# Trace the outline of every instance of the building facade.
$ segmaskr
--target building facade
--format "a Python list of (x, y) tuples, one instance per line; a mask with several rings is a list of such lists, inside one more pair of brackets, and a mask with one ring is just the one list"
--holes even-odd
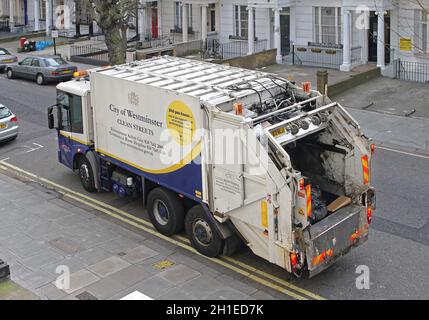
[[(296, 47), (330, 48), (339, 50), (341, 56), (339, 68), (346, 72), (355, 66), (371, 62), (383, 69), (393, 60), (398, 58), (410, 61), (429, 62), (428, 53), (429, 42), (428, 21), (429, 0), (234, 0), (162, 0), (154, 1), (140, 0), (138, 11), (138, 19), (133, 19), (142, 38), (157, 38), (163, 36), (171, 37), (176, 41), (186, 42), (197, 39), (216, 39), (221, 43), (234, 42), (238, 41), (248, 43), (248, 53), (255, 52), (255, 42), (263, 40), (267, 49), (277, 49), (277, 62), (281, 63)], [(26, 30), (49, 30), (54, 25), (61, 28), (70, 29), (76, 20), (75, 0), (0, 0), (0, 19), (9, 19), (11, 26), (24, 26)]]

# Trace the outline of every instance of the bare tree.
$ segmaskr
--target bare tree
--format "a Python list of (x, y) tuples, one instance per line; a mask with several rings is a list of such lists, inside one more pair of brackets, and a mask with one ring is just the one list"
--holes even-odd
[(140, 0), (85, 0), (87, 9), (97, 24), (102, 30), (105, 37), (105, 41), (108, 51), (110, 63), (114, 65), (125, 63), (126, 59), (127, 39), (127, 32), (129, 28), (129, 22), (131, 18), (135, 16), (139, 1)]

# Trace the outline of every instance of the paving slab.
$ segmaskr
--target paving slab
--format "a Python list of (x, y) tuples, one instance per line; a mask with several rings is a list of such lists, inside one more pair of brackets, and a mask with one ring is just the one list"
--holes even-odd
[(100, 280), (99, 280), (88, 286), (82, 289), (85, 291), (90, 293), (94, 296), (99, 300), (106, 299), (116, 294), (121, 291), (127, 287), (128, 286), (114, 279), (110, 278), (105, 278)]
[[(70, 275), (70, 288), (62, 290), (68, 294), (71, 294), (76, 291), (88, 286), (97, 281), (101, 279), (94, 274), (87, 270), (81, 270), (77, 272)], [(55, 285), (55, 283), (52, 284)]]
[(147, 269), (142, 266), (138, 265), (132, 265), (130, 266), (125, 268), (119, 271), (112, 274), (111, 274), (110, 278), (114, 279), (119, 282), (127, 286), (131, 286), (135, 284), (151, 277), (152, 277), (152, 274), (146, 270)]
[(89, 270), (100, 277), (106, 277), (111, 275), (125, 268), (130, 266), (131, 264), (123, 259), (117, 256), (113, 256), (111, 257), (86, 268)]
[(138, 263), (158, 255), (160, 253), (144, 245), (139, 246), (126, 251), (123, 255), (121, 253), (121, 258), (133, 264)]
[(174, 285), (178, 285), (186, 282), (190, 280), (198, 277), (201, 276), (201, 273), (194, 270), (184, 265), (176, 265), (172, 267), (171, 267), (160, 273), (157, 276), (166, 280), (174, 284)]

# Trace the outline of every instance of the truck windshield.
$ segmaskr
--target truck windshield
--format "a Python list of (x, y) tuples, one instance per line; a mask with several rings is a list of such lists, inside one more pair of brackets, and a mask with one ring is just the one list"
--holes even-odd
[(83, 134), (83, 129), (82, 106), (82, 97), (68, 93), (58, 91), (57, 96), (57, 101), (58, 105), (62, 110), (62, 130), (68, 132), (74, 133)]

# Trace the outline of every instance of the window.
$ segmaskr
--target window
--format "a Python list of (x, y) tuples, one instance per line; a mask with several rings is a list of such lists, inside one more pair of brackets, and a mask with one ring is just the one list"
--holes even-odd
[(45, 59), (46, 64), (49, 66), (55, 67), (67, 65), (67, 63), (64, 59), (57, 57), (55, 58), (49, 58)]
[(21, 63), (21, 65), (26, 66), (30, 66), (32, 62), (33, 58), (28, 58), (24, 59)]
[[(174, 1), (174, 29), (177, 30), (181, 30), (182, 28), (182, 23), (183, 7), (180, 2), (176, 1), (175, 3)], [(185, 12), (187, 15), (188, 30), (192, 28), (193, 21), (192, 16), (192, 4), (186, 4), (185, 7), (186, 8)]]
[(7, 117), (11, 116), (11, 111), (10, 113), (9, 109), (4, 106), (0, 104), (0, 119), (3, 119)]
[(82, 97), (66, 93), (59, 91), (57, 97), (57, 101), (62, 110), (62, 130), (74, 133), (83, 134), (83, 129), (82, 106)]
[(33, 59), (31, 65), (33, 67), (40, 67), (40, 61), (37, 59)]
[[(247, 6), (235, 5), (234, 6), (234, 36), (237, 37), (247, 39), (248, 37), (248, 15)], [(253, 11), (255, 15), (255, 10), (253, 10)], [(254, 18), (254, 22), (255, 24), (255, 20)], [(254, 28), (255, 30), (255, 25)]]
[(3, 55), (11, 55), (10, 52), (5, 49), (1, 48), (0, 49), (0, 56)]
[(331, 7), (314, 7), (314, 41), (319, 43), (328, 44), (340, 44), (341, 40), (341, 8)]

